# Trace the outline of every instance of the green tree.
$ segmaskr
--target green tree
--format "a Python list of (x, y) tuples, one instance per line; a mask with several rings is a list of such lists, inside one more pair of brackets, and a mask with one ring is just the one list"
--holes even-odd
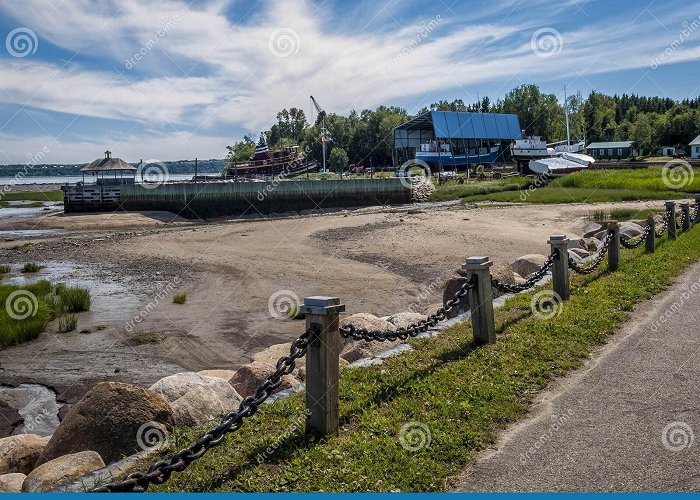
[(247, 161), (253, 156), (256, 145), (255, 141), (249, 135), (245, 135), (241, 141), (235, 142), (231, 146), (227, 146), (228, 153), (226, 158), (227, 162), (232, 162)]
[(331, 172), (335, 172), (340, 173), (345, 170), (349, 163), (348, 156), (345, 150), (339, 147), (334, 147), (331, 152), (329, 162), (329, 168)]

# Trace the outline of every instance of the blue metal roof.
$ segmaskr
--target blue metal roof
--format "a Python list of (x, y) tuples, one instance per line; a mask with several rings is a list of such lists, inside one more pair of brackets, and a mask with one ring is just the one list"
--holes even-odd
[(395, 130), (423, 130), (432, 129), (436, 139), (517, 139), (521, 137), (521, 130), (517, 115), (512, 114), (479, 113), (471, 112), (432, 111), (417, 117), (410, 121), (398, 126)]

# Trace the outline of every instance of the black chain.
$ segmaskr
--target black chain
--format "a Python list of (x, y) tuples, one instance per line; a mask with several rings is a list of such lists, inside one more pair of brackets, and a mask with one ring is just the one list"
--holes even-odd
[(558, 253), (554, 250), (548, 257), (542, 267), (534, 273), (532, 273), (525, 283), (519, 284), (511, 284), (500, 281), (492, 276), (491, 283), (494, 288), (505, 293), (518, 293), (529, 289), (535, 286), (546, 274), (553, 264)]
[(351, 337), (356, 340), (375, 341), (383, 342), (386, 341), (393, 341), (398, 339), (405, 340), (411, 337), (415, 337), (419, 334), (428, 330), (447, 318), (447, 314), (451, 312), (455, 306), (456, 307), (472, 288), (476, 287), (476, 276), (472, 276), (472, 279), (463, 284), (462, 286), (445, 305), (437, 310), (435, 314), (429, 315), (427, 319), (411, 324), (406, 327), (400, 327), (394, 330), (369, 330), (365, 328), (358, 328), (351, 324), (343, 325), (339, 328), (341, 336), (345, 338)]
[(655, 235), (657, 239), (661, 237), (665, 234), (668, 229), (668, 223), (670, 218), (669, 213), (666, 213), (663, 219), (662, 225), (660, 230), (655, 231)]
[(626, 248), (630, 249), (634, 249), (640, 247), (645, 241), (651, 230), (651, 225), (647, 225), (641, 235), (637, 237), (636, 241), (632, 241), (636, 238), (629, 237), (622, 235), (620, 241), (621, 245)]
[(313, 325), (290, 345), (290, 356), (284, 356), (278, 360), (275, 372), (267, 376), (258, 387), (254, 395), (244, 398), (238, 409), (223, 416), (218, 426), (207, 431), (193, 444), (175, 453), (167, 460), (162, 460), (155, 463), (149, 468), (147, 473), (135, 472), (128, 475), (125, 480), (112, 483), (93, 489), (92, 493), (109, 492), (141, 492), (146, 491), (150, 484), (162, 484), (168, 480), (173, 472), (180, 472), (184, 470), (193, 462), (201, 457), (211, 448), (220, 444), (227, 433), (238, 430), (244, 424), (244, 419), (253, 416), (264, 401), (281, 385), (283, 376), (292, 372), (295, 368), (296, 360), (304, 356), (310, 346), (317, 338), (320, 332), (318, 325)]
[(679, 216), (677, 213), (676, 229), (680, 229), (684, 226), (683, 225), (685, 218), (685, 212), (681, 212)]
[(612, 238), (612, 234), (609, 230), (604, 239), (601, 247), (598, 251), (594, 260), (590, 265), (584, 267), (580, 265), (571, 257), (569, 257), (569, 267), (578, 274), (586, 275), (592, 273), (600, 266), (609, 247), (610, 242)]

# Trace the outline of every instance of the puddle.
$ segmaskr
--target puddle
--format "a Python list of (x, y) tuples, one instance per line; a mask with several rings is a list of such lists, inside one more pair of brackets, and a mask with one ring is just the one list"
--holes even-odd
[(55, 202), (44, 203), (43, 207), (28, 207), (22, 206), (30, 203), (20, 202), (10, 202), (12, 206), (0, 208), (0, 219), (14, 217), (28, 217), (62, 211), (64, 207), (55, 205)]
[(24, 238), (39, 237), (64, 233), (64, 230), (60, 229), (44, 229), (42, 230), (0, 230), (0, 239), (7, 241), (11, 241), (18, 238)]
[(15, 388), (0, 387), (0, 401), (17, 410), (23, 420), (23, 424), (19, 425), (13, 432), (14, 435), (25, 433), (47, 436), (52, 435), (59, 424), (58, 412), (62, 405), (57, 402), (55, 392), (45, 386), (36, 384), (22, 384)]

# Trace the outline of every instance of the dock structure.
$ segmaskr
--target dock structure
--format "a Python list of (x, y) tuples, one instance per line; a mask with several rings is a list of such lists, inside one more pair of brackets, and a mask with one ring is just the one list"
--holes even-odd
[[(81, 169), (83, 180), (77, 184), (61, 186), (64, 194), (64, 213), (76, 212), (109, 211), (117, 209), (120, 204), (121, 193), (123, 186), (134, 185), (137, 168), (119, 158), (113, 158), (110, 151), (105, 151), (104, 158), (98, 158)], [(86, 182), (86, 173), (88, 177)]]
[(430, 111), (398, 126), (394, 130), (393, 160), (395, 169), (412, 162), (423, 164), (433, 172), (442, 172), (448, 170), (465, 171), (478, 165), (489, 165), (506, 159), (510, 142), (521, 137), (522, 133), (517, 115), (509, 114), (465, 112)]

